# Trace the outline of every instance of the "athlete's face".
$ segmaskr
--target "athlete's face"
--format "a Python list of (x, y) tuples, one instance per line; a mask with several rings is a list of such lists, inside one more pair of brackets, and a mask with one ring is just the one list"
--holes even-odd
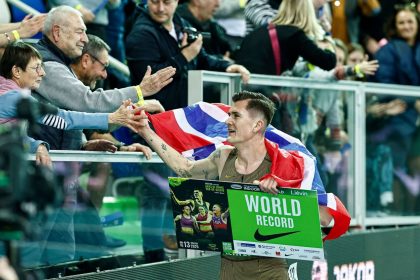
[(201, 198), (202, 197), (202, 193), (199, 191), (195, 191), (193, 192), (194, 198)]
[(241, 100), (236, 102), (235, 102), (229, 111), (229, 117), (226, 122), (228, 129), (228, 136), (227, 140), (231, 143), (234, 144), (246, 142), (252, 139), (256, 134), (255, 128), (257, 127), (256, 125), (260, 118), (257, 117), (246, 108), (248, 104), (249, 100)]
[(183, 211), (185, 214), (190, 214), (191, 212), (191, 208), (188, 206), (184, 206)]

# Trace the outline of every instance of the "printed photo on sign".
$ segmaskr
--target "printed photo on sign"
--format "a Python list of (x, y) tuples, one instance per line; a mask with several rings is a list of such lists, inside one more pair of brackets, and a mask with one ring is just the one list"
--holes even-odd
[(218, 182), (203, 182), (195, 185), (195, 180), (187, 180), (180, 178), (169, 178), (169, 182), (171, 189), (171, 197), (174, 214), (174, 220), (178, 241), (179, 248), (192, 249), (196, 249), (210, 251), (220, 251), (232, 249), (232, 239), (230, 225), (229, 212), (226, 193), (224, 187), (219, 185)]

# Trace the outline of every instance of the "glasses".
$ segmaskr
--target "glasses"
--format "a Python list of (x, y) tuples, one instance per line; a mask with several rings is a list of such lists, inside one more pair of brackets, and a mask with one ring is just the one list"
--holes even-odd
[(41, 74), (44, 69), (44, 65), (42, 64), (38, 64), (37, 66), (33, 67), (27, 67), (34, 70), (35, 70), (38, 75), (42, 75)]
[(88, 53), (92, 58), (103, 66), (103, 69), (101, 70), (106, 71), (109, 66), (109, 63), (104, 63), (100, 61), (97, 57), (89, 53)]
[(173, 3), (175, 1), (173, 0), (150, 0), (150, 3), (154, 5), (159, 5), (157, 4), (163, 3), (163, 5), (167, 6)]

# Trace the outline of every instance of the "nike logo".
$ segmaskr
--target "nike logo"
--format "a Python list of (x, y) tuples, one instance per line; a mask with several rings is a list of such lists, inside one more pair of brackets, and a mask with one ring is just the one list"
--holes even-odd
[(283, 233), (274, 234), (264, 235), (260, 234), (259, 229), (257, 229), (254, 234), (254, 236), (255, 240), (260, 241), (266, 241), (281, 237), (300, 232), (300, 231), (287, 232)]

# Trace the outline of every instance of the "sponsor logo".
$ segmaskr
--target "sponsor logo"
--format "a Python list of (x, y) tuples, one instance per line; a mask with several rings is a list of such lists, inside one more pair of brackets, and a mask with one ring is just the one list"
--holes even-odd
[(268, 251), (264, 251), (263, 254), (268, 255), (272, 254)]
[(252, 186), (244, 186), (243, 189), (249, 191), (262, 191), (258, 188), (260, 187)]
[(281, 253), (278, 251), (275, 252), (276, 256), (281, 256)]
[(294, 255), (293, 253), (289, 253), (289, 254), (286, 253), (285, 255), (286, 257)]
[(272, 234), (264, 235), (260, 234), (259, 229), (257, 229), (254, 234), (254, 236), (255, 240), (260, 241), (266, 241), (271, 240), (277, 238), (283, 237), (288, 235), (293, 234), (300, 232), (300, 231), (287, 232), (283, 233)]
[[(256, 245), (255, 244), (245, 243), (240, 243), (240, 247), (255, 248), (256, 248)], [(260, 248), (260, 245), (259, 246)]]
[(246, 253), (248, 251), (245, 249), (238, 249), (238, 252), (242, 253)]
[(280, 246), (279, 245), (279, 250), (283, 252), (287, 251), (286, 247)]
[(301, 258), (305, 258), (306, 259), (309, 257), (306, 255), (300, 255), (297, 257)]
[(301, 250), (294, 248), (290, 248), (290, 251), (293, 252), (298, 252)]
[(371, 260), (367, 261), (364, 261), (356, 263), (350, 263), (339, 265), (335, 265), (333, 269), (333, 273), (337, 280), (338, 279), (342, 279), (343, 275), (347, 276), (346, 280), (347, 279), (353, 279), (372, 280), (376, 278), (375, 275), (375, 263)]
[(255, 249), (250, 251), (252, 252), (250, 253), (255, 253), (256, 255), (256, 250)]
[(275, 246), (271, 245), (258, 245), (258, 248), (269, 249), (275, 249)]
[(319, 254), (320, 252), (316, 250), (306, 249), (304, 249), (304, 252), (310, 253), (314, 253)]
[(242, 185), (236, 184), (232, 184), (231, 187), (233, 189), (239, 190), (243, 188)]

